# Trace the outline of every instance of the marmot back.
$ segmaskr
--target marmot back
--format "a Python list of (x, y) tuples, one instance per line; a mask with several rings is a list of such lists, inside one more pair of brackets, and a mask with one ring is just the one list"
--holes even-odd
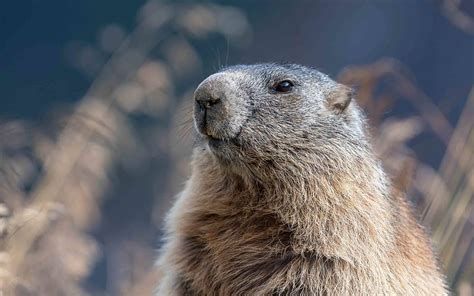
[(292, 64), (235, 65), (210, 76), (199, 85), (194, 96), (194, 117), (197, 134), (192, 164), (192, 175), (168, 216), (166, 226), (166, 241), (158, 263), (164, 275), (158, 289), (158, 295), (447, 295), (444, 281), (437, 267), (428, 239), (411, 214), (404, 195), (394, 190), (373, 153), (366, 130), (364, 116), (354, 100), (351, 89), (337, 83), (314, 69)]

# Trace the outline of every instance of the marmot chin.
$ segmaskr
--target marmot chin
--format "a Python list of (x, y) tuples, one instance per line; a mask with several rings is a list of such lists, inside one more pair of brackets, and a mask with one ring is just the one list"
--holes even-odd
[(167, 234), (158, 264), (164, 275), (157, 289), (158, 295), (447, 295), (444, 279), (439, 271), (428, 238), (413, 217), (403, 194), (392, 187), (371, 147), (363, 113), (354, 100), (351, 89), (336, 82), (314, 69), (292, 64), (258, 64), (232, 66), (210, 76), (199, 85), (194, 94), (194, 121), (197, 133), (192, 163), (192, 175), (168, 216), (166, 223)]

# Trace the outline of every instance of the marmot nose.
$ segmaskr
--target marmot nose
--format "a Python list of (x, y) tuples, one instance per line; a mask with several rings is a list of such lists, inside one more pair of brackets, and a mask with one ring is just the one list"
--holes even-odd
[(247, 102), (248, 94), (241, 88), (241, 74), (223, 72), (214, 74), (205, 79), (197, 88), (194, 94), (193, 100), (194, 118), (195, 128), (204, 139), (228, 140), (237, 136), (241, 130), (243, 123), (250, 115), (249, 107), (247, 109)]
[(199, 96), (196, 96), (195, 100), (201, 109), (209, 109), (213, 106), (220, 103), (221, 101), (221, 99), (217, 97), (212, 96), (211, 94), (203, 93)]
[(221, 116), (224, 94), (218, 87), (217, 83), (212, 83), (208, 82), (203, 84), (199, 86), (195, 93), (194, 97), (195, 103), (194, 112), (195, 120), (197, 127), (200, 132), (209, 136), (213, 136), (213, 132), (214, 128), (213, 127)]

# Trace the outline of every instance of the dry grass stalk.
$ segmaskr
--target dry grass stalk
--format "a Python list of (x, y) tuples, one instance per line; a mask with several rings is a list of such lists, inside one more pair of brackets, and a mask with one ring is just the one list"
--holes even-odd
[[(167, 154), (175, 166), (168, 174), (171, 189), (159, 191), (155, 202), (156, 220), (160, 220), (172, 193), (176, 191), (186, 172), (188, 152), (180, 141), (183, 117), (187, 117), (185, 124), (186, 134), (191, 127), (189, 108), (183, 111), (191, 89), (176, 94), (177, 82), (202, 75), (192, 70), (200, 67), (203, 62), (190, 41), (194, 38), (204, 38), (212, 33), (221, 34), (235, 44), (244, 42), (249, 34), (247, 21), (240, 11), (229, 7), (194, 5), (163, 5), (151, 0), (140, 10), (140, 24), (122, 43), (97, 77), (88, 93), (68, 117), (67, 123), (58, 136), (47, 136), (46, 131), (17, 122), (0, 123), (0, 134), (5, 141), (0, 145), (0, 248), (0, 289), (11, 295), (82, 295), (86, 293), (79, 283), (91, 273), (91, 266), (101, 250), (88, 234), (89, 228), (98, 223), (101, 213), (100, 205), (109, 183), (107, 175), (128, 149), (134, 154), (144, 154), (129, 118), (134, 114), (140, 113), (166, 118), (171, 128), (157, 122), (155, 130), (157, 141), (148, 143), (150, 150), (157, 149)], [(341, 73), (340, 80), (348, 85), (357, 85), (359, 89), (359, 101), (368, 111), (374, 126), (374, 144), (397, 185), (420, 199), (420, 207), (426, 207), (424, 223), (431, 227), (436, 244), (440, 249), (441, 258), (454, 289), (464, 296), (472, 292), (474, 274), (472, 249), (473, 223), (472, 206), (474, 175), (474, 121), (470, 116), (474, 110), (474, 90), (455, 129), (431, 100), (420, 90), (396, 60), (384, 59), (371, 65), (351, 67)], [(145, 295), (151, 292), (159, 275), (153, 269), (154, 247), (140, 242), (119, 244), (118, 253), (131, 260), (110, 263), (109, 269), (119, 269), (128, 266), (123, 276), (113, 280), (109, 289), (124, 295)], [(408, 141), (425, 132), (425, 126), (447, 146), (446, 154), (438, 171), (418, 161), (414, 152), (409, 148)], [(417, 110), (416, 115), (403, 119), (384, 117), (384, 113), (401, 100), (409, 101)], [(459, 1), (445, 0), (446, 7), (458, 7)], [(31, 191), (24, 190), (24, 184), (30, 182), (34, 185)], [(42, 172), (38, 182), (31, 182), (32, 177)], [(23, 153), (26, 148), (35, 158), (31, 159)], [(468, 22), (460, 21), (462, 28), (469, 28)], [(233, 27), (229, 27), (227, 21), (236, 19)], [(173, 36), (174, 29), (181, 33), (180, 37)], [(153, 155), (143, 155), (148, 161)], [(166, 117), (167, 111), (175, 115)], [(42, 169), (35, 173), (36, 165)], [(82, 69), (89, 74), (92, 69)], [(389, 83), (383, 82), (388, 77)]]

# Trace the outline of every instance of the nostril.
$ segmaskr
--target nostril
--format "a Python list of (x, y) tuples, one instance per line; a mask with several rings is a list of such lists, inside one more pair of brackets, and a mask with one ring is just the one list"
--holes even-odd
[(208, 109), (215, 105), (219, 104), (221, 101), (221, 99), (219, 98), (205, 97), (207, 98), (200, 98), (196, 100), (200, 107), (204, 109)]
[(221, 99), (220, 98), (216, 98), (216, 99), (211, 98), (209, 101), (208, 105), (211, 106), (213, 106), (221, 102)]

